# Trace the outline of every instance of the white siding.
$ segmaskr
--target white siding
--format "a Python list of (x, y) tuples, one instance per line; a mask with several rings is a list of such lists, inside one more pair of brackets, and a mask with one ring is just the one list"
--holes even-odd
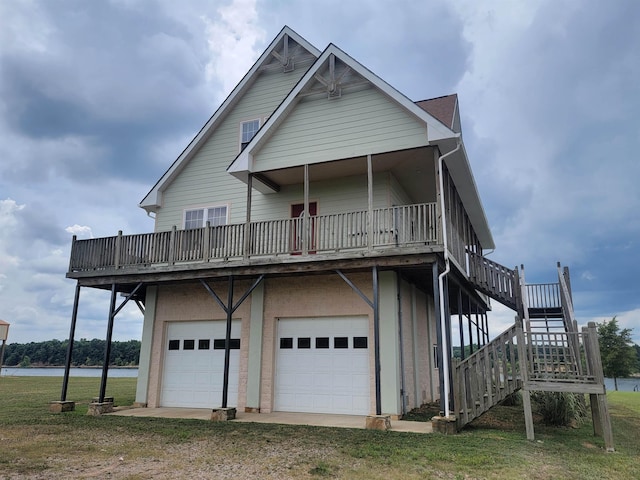
[(297, 165), (319, 162), (428, 145), (426, 126), (376, 89), (369, 88), (361, 91), (345, 92), (341, 98), (329, 100), (325, 97), (308, 97), (301, 100), (261, 150), (254, 155), (254, 170), (261, 171)]
[(245, 218), (246, 192), (247, 188), (245, 184), (226, 173), (226, 169), (239, 152), (239, 128), (242, 121), (270, 115), (294, 86), (305, 71), (302, 67), (292, 72), (270, 71), (262, 73), (248, 92), (244, 95), (199, 151), (195, 155), (178, 176), (163, 193), (162, 208), (158, 211), (156, 219), (156, 231), (169, 230), (174, 225), (181, 229), (184, 207), (203, 206), (225, 203), (230, 204), (230, 223), (242, 222)]

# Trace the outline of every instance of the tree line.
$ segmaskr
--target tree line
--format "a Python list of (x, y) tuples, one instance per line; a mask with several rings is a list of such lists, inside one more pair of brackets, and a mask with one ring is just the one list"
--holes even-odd
[[(3, 364), (7, 366), (19, 366), (23, 367), (34, 366), (61, 366), (65, 364), (68, 345), (68, 340), (61, 341), (55, 339), (47, 341), (22, 344), (14, 343), (6, 345), (5, 354)], [(74, 341), (71, 362), (72, 366), (103, 366), (106, 344), (106, 340), (94, 339), (90, 340), (82, 338)], [(137, 340), (112, 341), (109, 365), (114, 366), (138, 366), (141, 342)]]

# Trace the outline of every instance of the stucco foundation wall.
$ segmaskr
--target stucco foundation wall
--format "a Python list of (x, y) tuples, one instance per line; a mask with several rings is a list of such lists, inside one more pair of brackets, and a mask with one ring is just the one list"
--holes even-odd
[[(153, 328), (153, 340), (148, 385), (149, 383), (147, 403), (149, 407), (160, 407), (160, 394), (162, 374), (162, 358), (167, 341), (166, 334), (168, 322), (226, 320), (226, 314), (200, 283), (185, 285), (168, 285), (158, 287), (155, 322)], [(250, 301), (245, 301), (236, 311), (233, 316), (233, 320), (241, 320), (240, 373), (238, 397), (238, 409), (244, 409), (246, 398), (247, 370), (249, 351), (249, 341)], [(227, 298), (227, 281), (221, 282), (210, 282), (209, 284), (219, 297), (225, 302)], [(234, 305), (251, 285), (249, 281), (239, 281), (234, 284)]]

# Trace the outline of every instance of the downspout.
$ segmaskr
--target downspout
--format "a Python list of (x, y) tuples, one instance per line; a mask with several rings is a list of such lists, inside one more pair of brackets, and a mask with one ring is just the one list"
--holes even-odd
[(438, 276), (439, 292), (440, 314), (442, 354), (442, 363), (444, 383), (444, 409), (445, 417), (449, 417), (449, 401), (450, 384), (449, 381), (449, 371), (450, 351), (447, 339), (446, 319), (444, 295), (444, 278), (450, 271), (450, 266), (447, 239), (447, 223), (444, 199), (443, 161), (447, 157), (457, 152), (461, 147), (460, 135), (458, 135), (456, 148), (450, 152), (440, 156), (438, 160), (440, 191), (441, 200), (440, 202), (441, 210), (443, 241), (445, 266), (445, 270)]

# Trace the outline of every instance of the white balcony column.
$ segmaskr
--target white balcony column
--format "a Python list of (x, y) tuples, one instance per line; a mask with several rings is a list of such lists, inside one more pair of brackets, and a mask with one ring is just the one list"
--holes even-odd
[(372, 250), (373, 246), (373, 179), (372, 158), (371, 154), (367, 154), (367, 171), (368, 193), (368, 200), (367, 223), (367, 246), (368, 250)]
[(310, 222), (309, 221), (309, 165), (305, 163), (304, 168), (304, 205), (303, 218), (302, 233), (303, 231), (302, 240), (302, 251), (303, 255), (307, 255), (309, 250), (309, 242), (310, 238), (309, 229)]
[(250, 226), (251, 218), (252, 194), (252, 187), (253, 175), (249, 172), (247, 182), (247, 188), (246, 211), (246, 219), (244, 231), (243, 253), (243, 257), (246, 261), (250, 256), (251, 244)]

